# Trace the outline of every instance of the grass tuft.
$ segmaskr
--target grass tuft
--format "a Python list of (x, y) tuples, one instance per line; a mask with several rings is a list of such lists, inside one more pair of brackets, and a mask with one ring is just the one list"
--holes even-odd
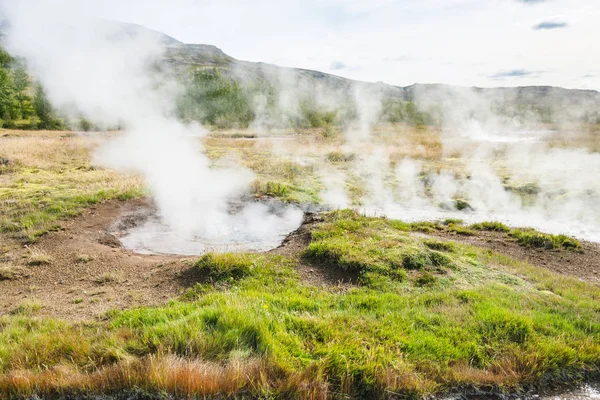
[(51, 256), (43, 250), (36, 248), (30, 251), (28, 260), (27, 264), (31, 266), (40, 266), (47, 265), (51, 264), (52, 260)]
[(510, 231), (510, 236), (516, 239), (517, 243), (523, 246), (551, 250), (579, 250), (582, 248), (581, 244), (577, 239), (564, 235), (555, 235), (542, 233), (529, 228), (523, 229), (514, 229)]
[(327, 160), (332, 163), (342, 163), (354, 161), (356, 158), (356, 154), (352, 153), (346, 153), (339, 151), (334, 151), (327, 154)]
[(246, 254), (230, 253), (219, 254), (217, 253), (210, 253), (205, 255), (195, 263), (194, 267), (197, 272), (210, 280), (218, 282), (228, 280), (236, 280), (241, 279), (250, 275), (255, 265), (254, 257)]
[(18, 306), (13, 310), (12, 310), (11, 314), (14, 315), (32, 316), (42, 309), (43, 305), (39, 301), (35, 300), (26, 300)]
[(93, 282), (99, 285), (106, 285), (116, 283), (120, 283), (124, 281), (123, 277), (119, 274), (117, 273), (107, 272), (98, 276), (93, 279)]
[(0, 266), (0, 281), (9, 280), (13, 280), (17, 279), (21, 277), (25, 274), (23, 268), (9, 264), (5, 265)]
[(87, 263), (91, 261), (92, 261), (92, 257), (90, 255), (82, 253), (80, 253), (76, 255), (76, 262), (81, 263)]
[(482, 231), (507, 232), (511, 231), (510, 230), (510, 228), (506, 225), (500, 222), (494, 221), (484, 221), (484, 222), (473, 224), (469, 227), (472, 229)]
[(433, 250), (448, 252), (454, 252), (456, 247), (453, 243), (431, 239), (427, 239), (423, 241), (424, 245)]

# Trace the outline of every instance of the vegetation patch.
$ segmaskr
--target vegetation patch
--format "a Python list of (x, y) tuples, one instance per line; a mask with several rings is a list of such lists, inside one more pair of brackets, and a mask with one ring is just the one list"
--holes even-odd
[(355, 160), (356, 158), (356, 154), (352, 153), (346, 153), (339, 151), (335, 151), (327, 154), (327, 160), (332, 163), (337, 163), (350, 162)]
[(476, 234), (474, 230), (472, 228), (463, 226), (463, 225), (454, 224), (450, 224), (446, 227), (446, 231), (447, 231), (454, 234), (466, 236), (473, 236)]
[(510, 231), (510, 236), (516, 239), (517, 243), (523, 246), (551, 250), (581, 250), (582, 247), (580, 242), (576, 239), (565, 235), (555, 235), (542, 233), (530, 228), (523, 229), (514, 229)]
[(484, 222), (473, 224), (469, 227), (472, 229), (482, 231), (507, 232), (511, 231), (510, 230), (510, 229), (507, 225), (500, 222), (494, 221), (484, 221)]
[[(36, 317), (40, 304), (24, 304), (11, 315), (0, 316), (0, 397), (27, 397), (33, 395), (140, 390), (146, 393), (165, 393), (181, 397), (340, 398), (389, 398), (389, 392), (417, 399), (464, 386), (513, 390), (532, 383), (573, 380), (594, 372), (600, 364), (600, 289), (596, 286), (549, 272), (489, 251), (454, 243), (449, 247), (410, 233), (409, 224), (382, 218), (367, 218), (349, 210), (328, 213), (312, 231), (311, 242), (300, 260), (267, 254), (207, 254), (190, 267), (190, 277), (196, 277), (198, 284), (182, 297), (163, 306), (112, 311), (102, 320), (76, 324)], [(362, 284), (343, 290), (304, 281), (296, 271), (296, 263), (319, 262), (323, 267), (359, 272)], [(73, 305), (81, 304), (83, 299), (73, 298)]]
[(138, 176), (121, 175), (113, 171), (92, 167), (89, 160), (91, 143), (81, 138), (70, 138), (66, 141), (58, 136), (15, 135), (0, 138), (2, 151), (14, 167), (10, 172), (2, 176), (4, 180), (0, 188), (0, 233), (4, 233), (27, 242), (34, 242), (42, 235), (53, 230), (60, 229), (60, 220), (77, 215), (86, 207), (111, 199), (127, 200), (145, 195), (142, 181)]
[(210, 253), (205, 255), (197, 261), (194, 267), (198, 273), (206, 277), (211, 280), (217, 281), (230, 280), (237, 280), (245, 277), (251, 274), (256, 265), (255, 257), (246, 254), (226, 253), (222, 254)]
[(429, 248), (430, 249), (434, 250), (447, 252), (451, 252), (455, 251), (456, 246), (453, 243), (449, 242), (430, 239), (425, 239), (427, 240), (423, 240), (423, 244)]
[(24, 272), (23, 268), (12, 265), (8, 264), (10, 265), (0, 265), (0, 281), (17, 279), (25, 275), (25, 270)]
[(31, 266), (38, 266), (47, 265), (51, 264), (52, 260), (52, 258), (44, 251), (40, 249), (33, 249), (30, 253), (28, 259), (27, 264)]

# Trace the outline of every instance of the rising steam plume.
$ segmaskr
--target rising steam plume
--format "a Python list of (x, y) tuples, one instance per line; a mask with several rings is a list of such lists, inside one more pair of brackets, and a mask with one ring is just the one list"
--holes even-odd
[(197, 124), (184, 125), (174, 118), (173, 100), (178, 88), (160, 82), (152, 72), (163, 51), (158, 35), (150, 31), (131, 32), (123, 29), (123, 25), (101, 20), (73, 11), (78, 9), (77, 2), (14, 1), (3, 4), (3, 10), (10, 23), (8, 46), (10, 51), (26, 60), (28, 67), (47, 89), (51, 101), (59, 108), (74, 115), (81, 115), (98, 124), (121, 125), (125, 127), (125, 133), (102, 147), (94, 154), (94, 163), (125, 171), (135, 171), (143, 174), (155, 201), (162, 221), (174, 231), (178, 240), (194, 237), (201, 237), (208, 241), (260, 241), (266, 237), (276, 237), (281, 230), (291, 230), (300, 224), (303, 212), (293, 207), (281, 208), (275, 216), (267, 206), (252, 203), (234, 215), (229, 212), (229, 203), (247, 194), (253, 173), (237, 165), (212, 168), (211, 163), (204, 153), (199, 140), (207, 132)]
[[(234, 215), (229, 212), (230, 202), (247, 193), (253, 174), (237, 165), (214, 167), (204, 153), (199, 140), (206, 132), (200, 125), (179, 123), (174, 117), (173, 100), (179, 88), (156, 79), (154, 68), (163, 51), (159, 37), (151, 32), (140, 31), (133, 35), (123, 30), (121, 25), (91, 18), (76, 12), (79, 2), (14, 1), (3, 3), (4, 12), (10, 21), (9, 50), (25, 59), (32, 72), (47, 88), (52, 101), (63, 109), (105, 125), (124, 125), (127, 132), (95, 153), (95, 162), (109, 167), (140, 172), (145, 176), (163, 221), (182, 238), (201, 237), (208, 241), (234, 238), (251, 241), (292, 229), (300, 223), (302, 212), (293, 206), (274, 212), (266, 206), (253, 203)], [(586, 239), (600, 241), (600, 155), (586, 148), (571, 149), (551, 148), (541, 141), (548, 132), (534, 114), (525, 123), (495, 112), (492, 98), (474, 89), (439, 87), (414, 94), (414, 102), (422, 112), (436, 112), (442, 122), (440, 130), (443, 156), (462, 160), (464, 172), (460, 176), (449, 169), (430, 170), (418, 157), (406, 157), (392, 164), (390, 149), (379, 141), (374, 129), (381, 111), (384, 94), (377, 86), (358, 83), (342, 94), (329, 91), (323, 87), (310, 87), (290, 71), (265, 67), (264, 74), (279, 82), (278, 109), (291, 117), (299, 115), (300, 99), (310, 92), (319, 108), (330, 110), (343, 99), (351, 98), (356, 108), (353, 120), (343, 124), (344, 138), (343, 150), (358, 154), (349, 171), (365, 182), (366, 192), (359, 207), (363, 212), (409, 220), (426, 220), (456, 217), (469, 221), (498, 220), (517, 226), (529, 226), (555, 233), (567, 233)], [(321, 179), (324, 189), (321, 197), (331, 208), (345, 208), (353, 204), (347, 193), (345, 172), (323, 169)], [(251, 128), (261, 131), (281, 123), (280, 116), (268, 114), (265, 97), (258, 95), (253, 99), (255, 119)], [(507, 179), (512, 182), (530, 182), (535, 184), (535, 197), (527, 201), (507, 187)], [(472, 211), (458, 211), (452, 199), (466, 198)], [(511, 97), (498, 90), (494, 96)], [(583, 114), (589, 106), (583, 103), (580, 108)], [(502, 98), (506, 103), (516, 99)]]

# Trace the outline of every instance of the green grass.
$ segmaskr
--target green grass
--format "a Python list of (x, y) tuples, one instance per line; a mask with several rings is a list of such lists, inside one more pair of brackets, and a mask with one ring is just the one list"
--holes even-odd
[(500, 222), (494, 221), (484, 221), (484, 222), (473, 224), (469, 227), (472, 229), (482, 231), (507, 232), (511, 231), (510, 230), (510, 228), (506, 225)]
[(88, 150), (79, 144), (64, 143), (59, 136), (50, 138), (17, 137), (1, 139), (8, 147), (15, 146), (14, 153), (8, 153), (9, 157), (21, 157), (10, 164), (12, 169), (3, 176), (6, 183), (0, 187), (0, 232), (24, 241), (33, 242), (49, 231), (60, 229), (61, 220), (78, 215), (84, 208), (112, 199), (126, 200), (142, 196), (146, 194), (139, 179), (117, 174), (108, 170), (90, 167)]
[(448, 252), (452, 252), (455, 251), (456, 247), (454, 243), (436, 240), (430, 239), (425, 239), (427, 240), (423, 240), (423, 244), (427, 247), (433, 250)]
[(509, 235), (514, 238), (515, 238), (518, 243), (524, 246), (552, 250), (581, 250), (581, 244), (577, 239), (564, 235), (555, 235), (542, 233), (529, 228), (525, 228), (523, 229), (514, 229), (510, 231)]
[[(150, 391), (173, 391), (182, 395), (219, 393), (242, 394), (266, 398), (296, 398), (320, 392), (326, 397), (384, 398), (392, 392), (417, 397), (465, 386), (482, 386), (509, 389), (538, 382), (564, 382), (600, 372), (600, 288), (484, 250), (457, 244), (448, 245), (412, 235), (403, 222), (365, 217), (346, 210), (327, 214), (324, 221), (313, 230), (311, 241), (301, 260), (266, 254), (209, 254), (199, 259), (188, 273), (199, 282), (180, 299), (161, 307), (114, 311), (103, 321), (74, 324), (34, 317), (31, 310), (0, 318), (0, 372), (29, 371), (32, 382), (67, 368), (72, 376), (102, 376), (88, 380), (62, 378), (61, 390), (85, 389), (102, 391), (102, 382), (116, 367), (124, 370), (111, 378), (111, 388), (134, 385)], [(164, 357), (198, 361), (217, 371), (200, 385), (183, 384), (175, 389), (156, 376), (181, 376), (159, 368)], [(299, 262), (314, 263), (315, 267), (337, 269), (358, 275), (358, 284), (344, 290), (305, 283), (293, 267)], [(0, 394), (27, 394), (37, 387), (18, 380), (3, 379), (0, 374)], [(231, 378), (234, 388), (218, 379), (225, 370), (258, 364), (262, 367)], [(210, 382), (220, 382), (214, 392), (207, 392)], [(209, 374), (204, 367), (187, 374)], [(172, 361), (170, 369), (185, 361)]]

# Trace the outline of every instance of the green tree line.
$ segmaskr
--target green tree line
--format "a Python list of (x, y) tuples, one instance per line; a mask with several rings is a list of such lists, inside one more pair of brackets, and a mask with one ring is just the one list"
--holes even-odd
[(64, 129), (64, 123), (56, 116), (43, 88), (40, 84), (33, 84), (23, 65), (4, 50), (0, 48), (0, 127), (26, 129)]

